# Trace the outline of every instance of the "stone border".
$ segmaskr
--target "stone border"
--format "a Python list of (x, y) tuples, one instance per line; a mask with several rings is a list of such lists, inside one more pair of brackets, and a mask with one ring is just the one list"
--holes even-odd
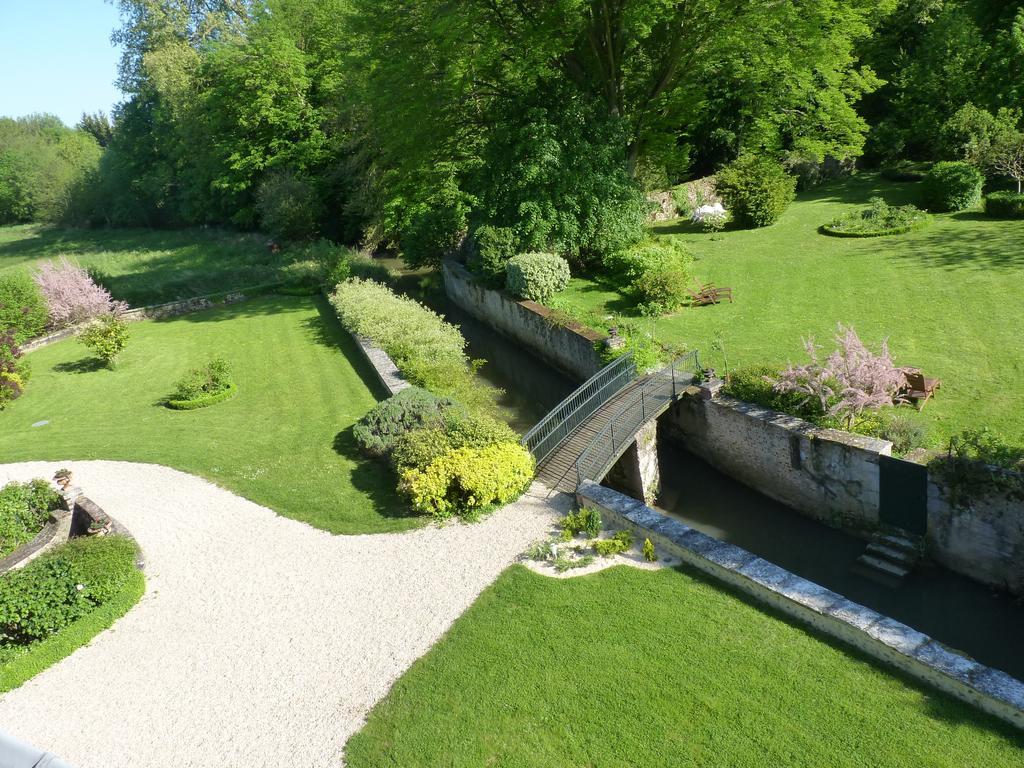
[[(186, 314), (243, 302), (282, 286), (280, 282), (245, 288), (246, 293), (239, 291), (224, 293), (209, 294), (152, 306), (130, 309), (122, 313), (121, 317), (128, 322), (135, 322), (156, 319), (166, 319)], [(21, 346), (22, 352), (27, 353), (74, 336), (90, 323), (86, 322), (58, 330), (31, 340)]]
[(349, 334), (374, 372), (378, 381), (392, 396), (413, 385), (403, 376), (394, 362), (384, 350), (378, 347), (369, 339), (346, 330)]
[(631, 498), (587, 480), (577, 490), (578, 503), (601, 509), (616, 521), (679, 555), (684, 562), (758, 600), (919, 680), (1024, 730), (1024, 683), (1007, 674), (981, 664), (922, 633), (796, 575), (734, 545), (714, 539)]

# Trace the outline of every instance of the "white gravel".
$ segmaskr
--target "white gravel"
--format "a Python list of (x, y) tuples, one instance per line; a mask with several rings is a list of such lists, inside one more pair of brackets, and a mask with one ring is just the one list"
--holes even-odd
[[(409, 665), (429, 649), (472, 602), (528, 544), (551, 533), (557, 512), (539, 489), (475, 525), (454, 524), (401, 534), (338, 537), (283, 517), (196, 477), (156, 465), (94, 461), (0, 464), (0, 482), (50, 476), (59, 466), (69, 466), (83, 491), (131, 531), (145, 552), (147, 589), (142, 601), (108, 631), (0, 700), (0, 728), (81, 768), (217, 766), (339, 766), (345, 741)], [(553, 499), (564, 508), (567, 497)]]

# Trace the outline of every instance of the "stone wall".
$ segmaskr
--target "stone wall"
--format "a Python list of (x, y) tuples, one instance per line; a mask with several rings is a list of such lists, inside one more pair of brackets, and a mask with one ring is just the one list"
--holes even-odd
[(449, 261), (443, 265), (443, 276), (447, 295), (456, 305), (504, 335), (523, 344), (533, 353), (565, 373), (581, 381), (588, 379), (603, 367), (603, 363), (595, 347), (605, 336), (577, 324), (557, 325), (548, 320), (552, 310), (531, 301), (516, 301), (500, 292), (483, 287), (462, 265)]
[(929, 556), (948, 568), (982, 582), (1024, 596), (1024, 500), (997, 493), (966, 499), (959, 505), (952, 504), (950, 489), (942, 479), (930, 474), (928, 488), (928, 522), (927, 539)]
[(725, 396), (715, 395), (706, 389), (697, 397), (685, 397), (672, 406), (662, 421), (663, 431), (679, 441), (690, 451), (731, 477), (788, 506), (830, 525), (852, 529), (870, 529), (878, 524), (879, 494), (878, 456), (891, 454), (891, 442), (844, 432), (820, 429), (803, 420)]
[(683, 559), (688, 564), (743, 593), (924, 682), (1020, 728), (1024, 728), (1024, 684), (1003, 672), (989, 668), (909, 627), (783, 569), (736, 546), (714, 539), (612, 489), (587, 481), (577, 490), (579, 504), (597, 508), (609, 519), (628, 528)]
[(403, 376), (392, 359), (381, 349), (373, 344), (369, 339), (350, 333), (363, 355), (368, 362), (381, 386), (392, 396), (403, 390), (412, 386)]

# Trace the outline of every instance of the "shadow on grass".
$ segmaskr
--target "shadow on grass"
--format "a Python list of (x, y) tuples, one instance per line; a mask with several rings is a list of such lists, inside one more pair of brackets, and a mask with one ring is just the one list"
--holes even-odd
[(403, 519), (419, 517), (396, 491), (397, 478), (392, 469), (383, 463), (365, 457), (359, 450), (354, 437), (353, 428), (351, 426), (335, 435), (332, 447), (336, 453), (352, 462), (354, 467), (349, 477), (353, 487), (365, 494), (370, 499), (375, 511), (383, 517)]
[(93, 357), (89, 357), (76, 360), (59, 363), (53, 366), (54, 372), (67, 373), (74, 373), (78, 374), (95, 372), (106, 368), (106, 364), (101, 359)]

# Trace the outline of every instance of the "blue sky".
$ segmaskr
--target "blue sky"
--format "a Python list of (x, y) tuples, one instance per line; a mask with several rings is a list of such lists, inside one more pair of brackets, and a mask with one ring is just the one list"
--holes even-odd
[(83, 111), (109, 110), (123, 97), (114, 84), (119, 53), (110, 42), (110, 34), (119, 24), (117, 9), (105, 0), (0, 0), (0, 116), (20, 116), (36, 112), (54, 113), (70, 126), (77, 123)]

